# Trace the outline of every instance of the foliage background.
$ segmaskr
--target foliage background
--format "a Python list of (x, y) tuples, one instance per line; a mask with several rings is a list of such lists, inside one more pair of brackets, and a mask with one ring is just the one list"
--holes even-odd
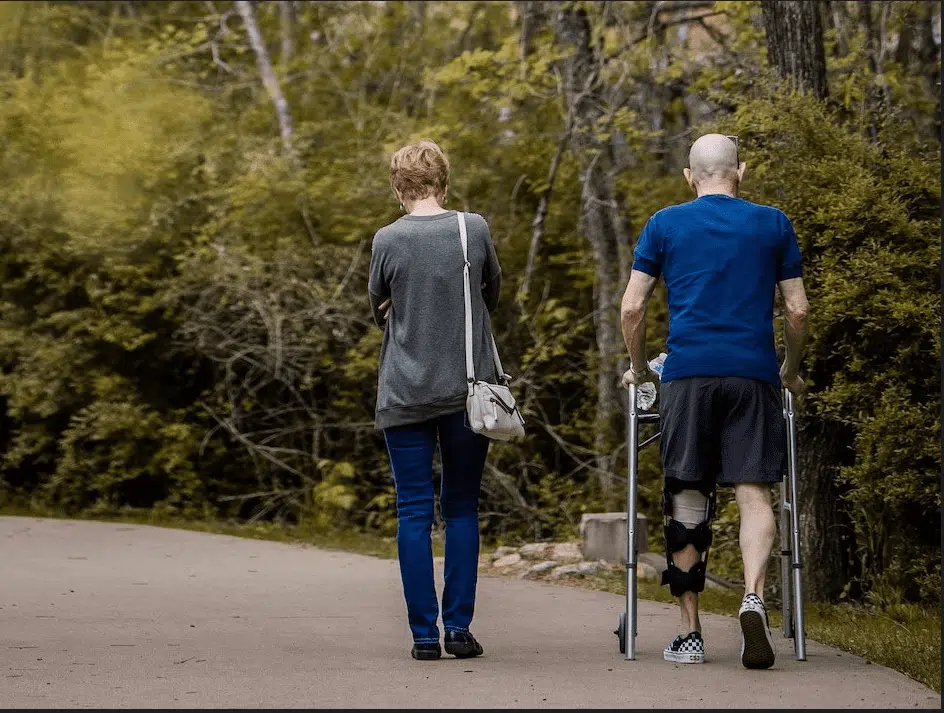
[[(853, 543), (841, 594), (936, 602), (940, 589), (940, 8), (931, 2), (823, 2), (829, 99), (791, 93), (768, 66), (760, 2), (628, 3), (395, 2), (261, 2), (249, 10), (265, 44), (263, 63), (237, 2), (11, 2), (0, 4), (0, 179), (0, 504), (52, 507), (64, 512), (107, 513), (137, 507), (197, 519), (257, 519), (394, 533), (395, 497), (382, 440), (372, 422), (380, 333), (370, 324), (365, 282), (372, 234), (400, 213), (388, 186), (388, 154), (405, 142), (429, 135), (449, 152), (453, 167), (449, 206), (486, 216), (507, 278), (495, 324), (531, 426), (523, 445), (494, 445), (483, 492), (483, 536), (492, 542), (574, 536), (582, 513), (622, 508), (626, 453), (621, 428), (624, 406), (600, 391), (618, 375), (620, 345), (598, 339), (618, 296), (603, 289), (608, 268), (619, 285), (631, 263), (631, 241), (654, 210), (690, 197), (680, 175), (691, 140), (705, 130), (738, 134), (749, 172), (742, 196), (784, 209), (801, 237), (811, 306), (811, 342), (803, 365), (811, 390), (802, 410), (811, 463), (831, 468)], [(567, 77), (574, 56), (561, 27), (574, 18), (585, 20), (600, 71), (590, 106), (575, 102)], [(586, 218), (585, 188), (595, 161), (604, 162), (616, 240), (609, 266)], [(713, 558), (720, 574), (738, 574), (736, 509), (724, 497)], [(657, 452), (642, 453), (641, 508), (656, 522), (661, 495)], [(649, 317), (650, 350), (655, 355), (665, 341), (667, 318), (661, 285)], [(532, 264), (535, 216), (546, 211)], [(264, 83), (267, 62), (284, 103)]]

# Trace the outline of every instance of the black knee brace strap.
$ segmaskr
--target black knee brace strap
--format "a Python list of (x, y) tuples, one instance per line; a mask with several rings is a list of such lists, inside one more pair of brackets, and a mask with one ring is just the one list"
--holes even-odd
[(667, 569), (662, 574), (661, 585), (668, 585), (673, 596), (679, 597), (688, 592), (701, 593), (705, 588), (707, 556), (703, 561), (698, 562), (686, 573), (670, 562)]
[(690, 544), (700, 553), (707, 552), (713, 540), (713, 534), (709, 522), (704, 522), (693, 528), (688, 528), (682, 523), (670, 518), (664, 526), (664, 533), (667, 550), (667, 554), (678, 552)]
[[(672, 595), (678, 597), (689, 591), (699, 593), (705, 588), (708, 554), (713, 538), (711, 523), (715, 516), (715, 492), (712, 484), (691, 484), (672, 478), (667, 477), (663, 497), (664, 529), (666, 548), (667, 569), (662, 573), (662, 585), (668, 584)], [(671, 518), (673, 514), (672, 496), (686, 489), (698, 489), (708, 498), (706, 521), (693, 528), (688, 528), (682, 523)], [(693, 565), (688, 571), (683, 571), (673, 563), (672, 554), (679, 551), (691, 544), (701, 555), (701, 560)]]

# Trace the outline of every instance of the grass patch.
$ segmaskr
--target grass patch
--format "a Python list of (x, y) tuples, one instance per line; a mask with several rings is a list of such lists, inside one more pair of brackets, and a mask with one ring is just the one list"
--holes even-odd
[[(941, 693), (941, 616), (939, 611), (912, 604), (896, 604), (880, 608), (849, 604), (835, 605), (808, 603), (806, 609), (808, 639), (854, 654), (900, 672)], [(0, 515), (50, 518), (137, 524), (298, 544), (306, 544), (329, 550), (342, 551), (389, 559), (397, 558), (395, 540), (371, 533), (319, 529), (310, 526), (187, 520), (157, 515), (147, 511), (127, 511), (111, 514), (66, 517), (58, 513), (6, 506), (0, 509)], [(604, 570), (594, 575), (581, 575), (554, 581), (558, 584), (625, 595), (625, 575), (623, 571)], [(740, 604), (740, 594), (732, 591), (708, 589), (700, 595), (700, 608), (706, 612), (734, 616)], [(676, 601), (665, 588), (650, 580), (639, 580), (638, 598), (668, 603)], [(771, 626), (778, 628), (783, 624), (779, 607), (770, 610)], [(442, 541), (434, 536), (434, 555), (443, 556)]]
[[(807, 637), (819, 643), (845, 651), (900, 672), (940, 693), (941, 686), (941, 616), (939, 611), (914, 604), (895, 604), (883, 608), (852, 604), (824, 604), (808, 602), (805, 609)], [(562, 584), (625, 595), (625, 572), (604, 570), (598, 573), (561, 580)], [(741, 595), (733, 591), (706, 589), (699, 597), (701, 611), (734, 616), (739, 608)], [(650, 580), (639, 580), (638, 598), (668, 603), (676, 602), (667, 589)], [(782, 625), (781, 609), (772, 607), (769, 613), (772, 628), (779, 629)]]

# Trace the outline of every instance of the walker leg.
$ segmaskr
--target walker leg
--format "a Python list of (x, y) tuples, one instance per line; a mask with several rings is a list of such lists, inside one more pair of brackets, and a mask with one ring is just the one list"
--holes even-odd
[(788, 479), (790, 505), (791, 565), (792, 573), (791, 582), (792, 586), (794, 645), (797, 660), (806, 661), (805, 623), (802, 573), (800, 551), (800, 537), (798, 503), (798, 472), (796, 438), (795, 413), (792, 393), (785, 389), (784, 394), (787, 429)]
[[(792, 507), (789, 497), (789, 483), (781, 480), (780, 487), (780, 524), (779, 535), (781, 571), (780, 583), (782, 606), (782, 629), (784, 638), (793, 638), (794, 634), (792, 603), (792, 589), (793, 585), (792, 574), (792, 528), (790, 512)], [(782, 413), (787, 431), (790, 426), (787, 411), (787, 389), (783, 389), (783, 409)], [(789, 448), (789, 438), (786, 446)]]
[(780, 483), (780, 519), (779, 542), (781, 549), (781, 575), (780, 579), (782, 606), (782, 621), (783, 637), (792, 638), (794, 634), (793, 625), (793, 617), (791, 597), (792, 585), (792, 568), (791, 529), (790, 511), (791, 507), (787, 493), (787, 485), (784, 481)]
[(629, 385), (628, 445), (627, 510), (626, 598), (625, 635), (625, 660), (635, 660), (635, 641), (637, 630), (637, 571), (636, 533), (637, 507), (638, 435), (637, 385)]

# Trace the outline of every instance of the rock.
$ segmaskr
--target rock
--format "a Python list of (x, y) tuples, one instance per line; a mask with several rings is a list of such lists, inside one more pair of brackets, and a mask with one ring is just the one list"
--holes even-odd
[(637, 579), (657, 580), (660, 579), (660, 572), (652, 565), (646, 562), (641, 561), (637, 563)]
[(577, 542), (566, 542), (554, 545), (552, 553), (552, 558), (558, 561), (567, 560), (577, 560), (582, 559), (583, 555)]
[(491, 565), (491, 559), (487, 556), (480, 556), (478, 562), (479, 568), (489, 568)]
[(501, 546), (496, 549), (492, 556), (494, 560), (495, 559), (499, 559), (506, 556), (517, 552), (517, 548), (506, 546)]
[(585, 561), (586, 562), (581, 562), (577, 565), (578, 571), (581, 574), (587, 575), (588, 574), (593, 574), (597, 572), (602, 568), (599, 562)]
[(666, 565), (666, 559), (664, 553), (658, 552), (646, 552), (644, 553), (640, 553), (637, 561), (641, 563), (642, 562), (648, 563), (650, 566), (659, 571), (665, 569)]
[(546, 556), (551, 547), (550, 543), (532, 543), (521, 546), (518, 551), (524, 558), (531, 559), (540, 559)]
[(515, 565), (521, 562), (522, 558), (520, 554), (513, 552), (502, 557), (496, 560), (493, 565), (494, 567), (499, 568), (507, 567)]
[(730, 590), (732, 587), (727, 586), (719, 581), (715, 578), (710, 577), (706, 577), (706, 589), (723, 590)]
[[(583, 553), (589, 559), (618, 563), (626, 563), (627, 517), (625, 512), (610, 512), (608, 513), (586, 513), (581, 516), (580, 531), (583, 538)], [(635, 530), (637, 554), (646, 552), (648, 548), (648, 534), (647, 517), (638, 513)]]
[(579, 566), (576, 564), (569, 564), (565, 565), (561, 565), (554, 568), (550, 576), (554, 579), (558, 579), (566, 576), (580, 573)]
[(558, 563), (552, 560), (537, 563), (531, 566), (518, 577), (522, 579), (531, 579), (535, 578), (540, 574), (556, 567)]

